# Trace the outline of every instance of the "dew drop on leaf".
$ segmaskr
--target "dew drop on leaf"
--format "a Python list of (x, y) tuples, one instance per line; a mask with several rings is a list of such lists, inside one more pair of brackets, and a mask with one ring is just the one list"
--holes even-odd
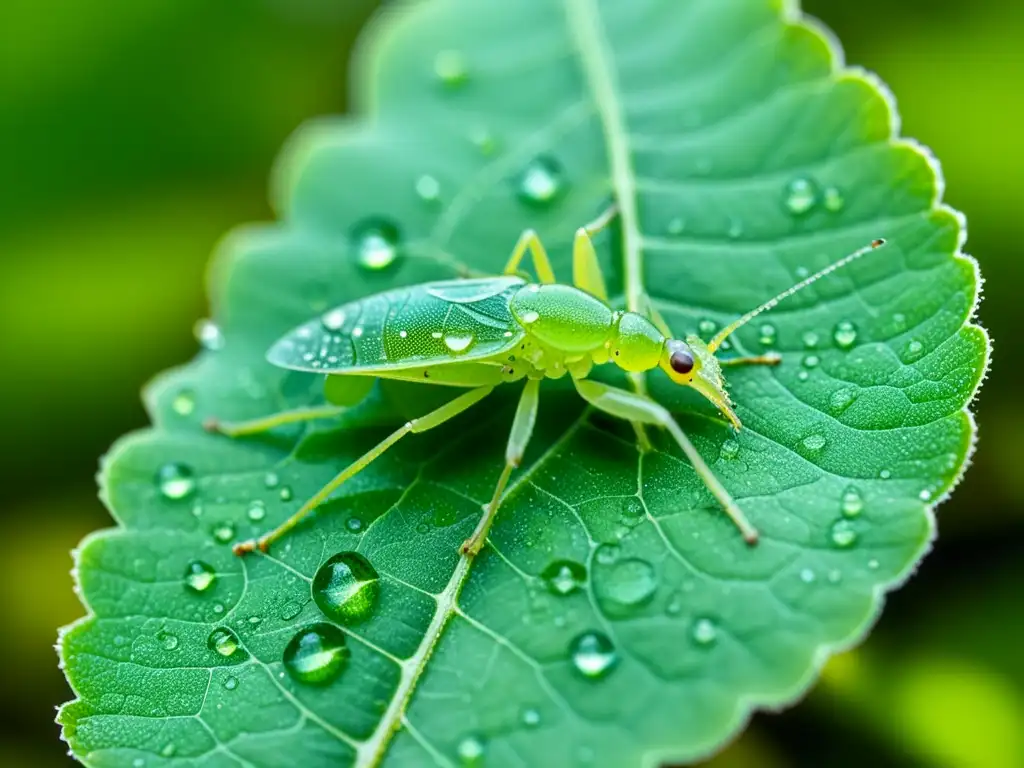
[(680, 217), (674, 217), (666, 224), (666, 230), (669, 235), (677, 236), (683, 233), (685, 229), (685, 220)]
[(570, 644), (570, 658), (576, 670), (587, 678), (594, 679), (602, 678), (610, 672), (618, 661), (618, 655), (612, 642), (604, 633), (589, 631), (578, 635)]
[(213, 529), (213, 535), (215, 540), (221, 544), (225, 544), (231, 542), (235, 535), (235, 528), (233, 524), (229, 522), (223, 522), (216, 525)]
[(816, 204), (818, 200), (818, 189), (816, 184), (812, 179), (805, 177), (799, 177), (789, 182), (786, 186), (784, 194), (784, 202), (787, 209), (791, 214), (798, 216), (808, 213)]
[(850, 518), (858, 516), (863, 510), (863, 499), (859, 491), (855, 487), (851, 486), (844, 491), (841, 502), (841, 510), (843, 515)]
[(763, 347), (774, 347), (777, 341), (777, 330), (774, 325), (768, 323), (760, 325), (759, 334), (759, 341)]
[(190, 390), (186, 389), (178, 392), (172, 400), (171, 406), (175, 413), (182, 416), (190, 416), (194, 411), (196, 402), (194, 393)]
[(808, 354), (803, 357), (802, 361), (802, 365), (807, 368), (815, 368), (820, 363), (820, 359), (817, 355), (813, 354)]
[(435, 55), (434, 66), (435, 75), (442, 84), (448, 87), (456, 87), (464, 84), (468, 79), (468, 68), (464, 57), (461, 52), (454, 50), (442, 50)]
[(856, 397), (855, 391), (851, 388), (844, 388), (834, 392), (830, 399), (830, 406), (834, 414), (842, 413), (852, 404)]
[(804, 438), (802, 442), (803, 447), (808, 451), (813, 452), (817, 452), (823, 449), (827, 442), (826, 438), (819, 434), (813, 434)]
[(738, 455), (740, 448), (739, 443), (735, 440), (731, 438), (727, 438), (722, 444), (720, 451), (720, 454), (723, 459), (734, 459)]
[(164, 649), (170, 651), (175, 650), (179, 644), (179, 640), (177, 636), (165, 630), (162, 630), (157, 633), (156, 637)]
[(225, 344), (225, 340), (221, 330), (218, 325), (211, 320), (207, 319), (202, 319), (195, 324), (194, 329), (194, 334), (197, 340), (204, 349), (215, 352), (222, 350)]
[(283, 664), (289, 675), (298, 682), (316, 685), (325, 685), (336, 679), (347, 666), (350, 654), (344, 633), (335, 626), (324, 623), (317, 623), (304, 628), (291, 638), (283, 653)]
[(193, 470), (187, 464), (173, 462), (162, 465), (156, 472), (156, 484), (162, 496), (170, 500), (179, 500), (186, 499), (196, 491), (196, 482)]
[(603, 565), (609, 565), (614, 563), (619, 558), (620, 552), (620, 548), (617, 544), (607, 543), (599, 546), (594, 555), (597, 562)]
[(696, 619), (691, 630), (691, 637), (696, 644), (703, 647), (709, 646), (717, 642), (718, 630), (715, 622), (708, 618), (704, 617)]
[(312, 596), (320, 610), (329, 618), (342, 623), (355, 623), (366, 619), (372, 612), (379, 594), (379, 575), (367, 559), (359, 553), (349, 551), (339, 553), (331, 557), (317, 570), (312, 583)]
[(829, 212), (836, 213), (842, 210), (845, 204), (845, 201), (840, 190), (834, 186), (828, 186), (823, 193), (823, 202), (824, 206)]
[(886, 480), (890, 479), (891, 475), (891, 471), (887, 469), (882, 469), (879, 473), (880, 479)]
[(923, 351), (923, 344), (917, 340), (912, 340), (906, 345), (905, 360), (908, 362), (918, 359)]
[(238, 685), (238, 679), (232, 676), (228, 676), (224, 681), (223, 686), (226, 690), (232, 691), (236, 689)]
[(346, 521), (346, 529), (353, 533), (357, 533), (361, 531), (363, 526), (362, 520), (358, 517), (353, 516), (348, 518)]
[(264, 477), (264, 484), (267, 489), (274, 489), (279, 485), (280, 479), (276, 472), (271, 471), (266, 473)]
[(705, 339), (705, 341), (709, 340), (718, 329), (718, 323), (711, 319), (701, 319), (698, 324), (698, 331), (701, 337)]
[(193, 560), (186, 567), (184, 577), (184, 584), (187, 589), (198, 594), (206, 591), (212, 587), (216, 579), (215, 571), (211, 566), (204, 562), (199, 560)]
[(240, 652), (240, 645), (238, 639), (233, 630), (227, 627), (217, 627), (212, 631), (208, 637), (207, 644), (209, 648), (225, 658), (229, 658)]
[(556, 560), (548, 565), (540, 574), (541, 578), (550, 592), (562, 596), (570, 594), (580, 588), (586, 582), (586, 569), (582, 564), (569, 560)]
[(324, 329), (330, 332), (335, 332), (339, 331), (343, 328), (346, 318), (346, 314), (344, 310), (337, 308), (328, 311), (321, 315), (321, 324)]
[(281, 608), (279, 614), (280, 619), (284, 621), (288, 621), (296, 617), (302, 610), (302, 606), (298, 601), (292, 600), (285, 603)]
[(566, 183), (563, 170), (557, 162), (548, 157), (539, 157), (527, 165), (518, 178), (516, 184), (516, 190), (519, 200), (527, 204), (535, 206), (545, 206), (555, 201), (558, 196), (563, 193)]
[(293, 497), (293, 493), (292, 489), (288, 486), (283, 486), (279, 492), (279, 497), (283, 502), (291, 501)]
[(654, 568), (649, 562), (636, 558), (629, 558), (615, 563), (605, 577), (599, 583), (598, 597), (621, 606), (630, 607), (640, 605), (652, 597), (658, 586), (657, 575)]
[(416, 193), (420, 198), (426, 202), (434, 202), (438, 200), (440, 196), (440, 184), (436, 178), (430, 175), (422, 175), (417, 180), (415, 186)]
[(833, 339), (838, 347), (845, 350), (850, 348), (857, 342), (858, 332), (855, 325), (849, 321), (840, 321), (836, 326), (833, 332)]
[(896, 313), (892, 316), (892, 320), (896, 330), (901, 331), (905, 329), (907, 324), (907, 318), (905, 314), (901, 313)]
[(400, 232), (393, 223), (380, 218), (371, 218), (358, 223), (353, 229), (350, 236), (353, 249), (358, 264), (366, 270), (377, 271), (387, 268), (397, 260), (399, 253)]
[(461, 739), (457, 746), (457, 754), (462, 765), (467, 766), (476, 766), (482, 763), (485, 753), (485, 745), (482, 739), (474, 734)]
[(843, 549), (852, 547), (857, 542), (857, 533), (851, 521), (847, 519), (839, 519), (831, 526), (830, 535), (831, 542), (837, 547)]
[(806, 349), (812, 349), (816, 348), (820, 341), (819, 335), (813, 331), (807, 331), (802, 336), (802, 340)]
[(526, 727), (536, 727), (541, 722), (541, 716), (539, 710), (532, 708), (523, 709), (521, 716), (521, 720)]
[(260, 500), (253, 500), (250, 504), (247, 510), (247, 517), (254, 522), (259, 522), (266, 516), (266, 508), (264, 503)]
[(799, 574), (800, 580), (808, 584), (812, 583), (816, 580), (816, 576), (813, 570), (809, 568), (803, 568)]

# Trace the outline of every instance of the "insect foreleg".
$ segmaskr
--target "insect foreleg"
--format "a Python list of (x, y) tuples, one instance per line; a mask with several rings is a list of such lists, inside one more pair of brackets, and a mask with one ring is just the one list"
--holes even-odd
[(539, 394), (539, 380), (528, 379), (519, 402), (506, 449), (506, 463), (497, 483), (491, 501), (484, 508), (484, 514), (473, 533), (463, 544), (460, 551), (474, 557), (482, 548), (486, 542), (487, 536), (496, 514), (504, 492), (513, 470), (519, 466), (534, 428), (538, 408)]
[(236, 422), (222, 422), (214, 418), (207, 419), (202, 426), (208, 431), (221, 434), (231, 437), (237, 437), (262, 433), (284, 425), (334, 417), (345, 411), (347, 407), (330, 405), (302, 408), (281, 412), (268, 416), (246, 421)]
[(607, 303), (608, 297), (604, 278), (590, 234), (586, 228), (581, 228), (576, 231), (573, 246), (573, 285)]
[(706, 464), (689, 439), (664, 407), (650, 399), (638, 394), (589, 380), (573, 381), (581, 396), (589, 403), (600, 410), (614, 416), (632, 421), (661, 426), (669, 432), (690, 461), (695, 471), (723, 507), (726, 513), (737, 527), (748, 544), (755, 544), (758, 539), (758, 533), (728, 492)]
[(535, 230), (529, 229), (522, 233), (514, 248), (511, 256), (504, 270), (504, 275), (516, 275), (521, 262), (528, 249), (530, 253), (539, 282), (546, 284), (552, 284), (556, 282), (552, 266), (546, 251)]
[(347, 480), (360, 472), (404, 436), (413, 433), (423, 432), (438, 426), (463, 412), (492, 392), (494, 387), (486, 386), (468, 391), (426, 415), (411, 420), (387, 437), (338, 474), (310, 499), (293, 515), (275, 529), (256, 540), (239, 543), (234, 546), (234, 553), (240, 555), (258, 549), (265, 552), (271, 543), (288, 532), (313, 511)]
[(719, 363), (722, 367), (748, 365), (778, 365), (782, 360), (781, 356), (776, 353), (767, 353), (763, 355), (721, 359), (720, 358)]

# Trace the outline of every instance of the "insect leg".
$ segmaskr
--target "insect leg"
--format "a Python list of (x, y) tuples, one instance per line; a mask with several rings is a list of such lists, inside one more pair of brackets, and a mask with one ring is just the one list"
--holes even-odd
[(484, 514), (473, 533), (463, 544), (461, 548), (462, 553), (475, 557), (486, 543), (487, 536), (497, 512), (502, 497), (513, 470), (519, 466), (534, 428), (538, 408), (539, 392), (539, 380), (528, 379), (519, 402), (506, 449), (506, 463), (496, 485), (491, 501), (484, 506)]
[(294, 409), (251, 420), (238, 422), (222, 422), (214, 418), (204, 421), (203, 426), (207, 431), (233, 437), (257, 434), (269, 431), (279, 426), (334, 417), (345, 411), (346, 407), (331, 405)]
[(735, 358), (719, 359), (719, 363), (722, 367), (748, 365), (778, 365), (782, 360), (781, 356), (776, 353), (768, 353), (758, 356), (739, 357)]
[(577, 390), (586, 401), (600, 410), (623, 419), (661, 426), (669, 432), (690, 461), (695, 471), (723, 507), (726, 513), (739, 530), (747, 544), (757, 544), (758, 533), (728, 492), (716, 477), (671, 415), (663, 406), (644, 396), (604, 384), (587, 380), (574, 381)]
[(535, 231), (527, 228), (521, 235), (514, 248), (511, 256), (504, 270), (504, 274), (513, 275), (517, 273), (520, 264), (525, 254), (529, 250), (538, 279), (542, 283), (551, 284), (556, 282), (550, 260), (543, 245)]
[(493, 386), (485, 386), (468, 391), (426, 415), (411, 420), (387, 437), (338, 474), (300, 508), (297, 512), (276, 528), (258, 539), (239, 543), (234, 546), (234, 553), (240, 555), (258, 549), (265, 552), (271, 543), (287, 533), (324, 501), (340, 486), (347, 480), (357, 474), (407, 434), (423, 432), (438, 426), (468, 409), (493, 391)]
[(573, 285), (607, 303), (608, 297), (605, 282), (588, 229), (580, 227), (576, 232), (573, 244)]

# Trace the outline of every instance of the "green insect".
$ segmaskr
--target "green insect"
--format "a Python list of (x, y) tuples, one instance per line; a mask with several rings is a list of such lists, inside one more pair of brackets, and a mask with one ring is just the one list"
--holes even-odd
[[(722, 367), (748, 364), (777, 365), (778, 355), (717, 359), (714, 354), (729, 335), (764, 311), (818, 279), (884, 244), (878, 239), (802, 281), (727, 326), (706, 344), (696, 336), (678, 340), (652, 306), (641, 313), (611, 309), (591, 236), (612, 220), (614, 207), (593, 223), (576, 231), (573, 247), (573, 287), (557, 283), (546, 252), (536, 233), (529, 229), (520, 236), (502, 277), (448, 280), (395, 289), (345, 304), (291, 331), (270, 349), (267, 360), (286, 369), (325, 374), (328, 401), (354, 403), (367, 394), (375, 379), (384, 378), (461, 388), (468, 390), (428, 414), (407, 422), (332, 479), (283, 524), (258, 539), (235, 544), (235, 554), (265, 550), (323, 503), (332, 493), (406, 435), (428, 431), (457, 416), (488, 396), (499, 385), (525, 380), (507, 444), (505, 465), (474, 533), (461, 545), (463, 554), (473, 556), (482, 549), (510, 478), (522, 459), (537, 418), (540, 380), (569, 375), (581, 397), (596, 409), (633, 423), (642, 451), (651, 448), (644, 430), (650, 424), (668, 431), (749, 544), (757, 543), (758, 533), (666, 409), (645, 395), (586, 378), (594, 366), (611, 363), (632, 374), (660, 368), (677, 384), (692, 387), (713, 403), (737, 430), (742, 427), (726, 392)], [(252, 421), (229, 424), (210, 419), (206, 429), (233, 437), (261, 433), (283, 425), (338, 415), (344, 406), (323, 406), (288, 411)], [(539, 283), (531, 283), (516, 274), (529, 251)]]

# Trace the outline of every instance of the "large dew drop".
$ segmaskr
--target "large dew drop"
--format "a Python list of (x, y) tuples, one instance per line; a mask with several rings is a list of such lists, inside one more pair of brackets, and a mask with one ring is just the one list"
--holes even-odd
[(344, 633), (335, 626), (324, 623), (317, 623), (300, 630), (289, 642), (283, 652), (283, 664), (289, 675), (298, 682), (315, 685), (325, 685), (335, 680), (347, 666), (350, 656)]
[(379, 218), (371, 218), (358, 223), (353, 229), (350, 236), (353, 250), (358, 263), (362, 268), (373, 271), (377, 271), (387, 268), (395, 262), (399, 255), (400, 232), (392, 222)]
[(841, 519), (833, 523), (830, 532), (830, 538), (833, 545), (841, 549), (846, 549), (852, 547), (856, 543), (858, 536), (853, 524), (849, 519)]
[(328, 559), (317, 571), (313, 579), (312, 590), (313, 599), (325, 616), (340, 623), (351, 624), (363, 621), (371, 615), (379, 595), (379, 575), (366, 558), (355, 552), (341, 552)]
[(568, 560), (556, 560), (548, 565), (541, 573), (541, 577), (549, 591), (558, 595), (568, 595), (581, 588), (586, 581), (586, 568), (580, 563)]
[(535, 206), (544, 206), (554, 202), (563, 191), (566, 185), (562, 168), (556, 161), (548, 157), (539, 157), (528, 164), (518, 178), (516, 185), (517, 196), (524, 203)]
[(223, 657), (228, 658), (234, 657), (237, 655), (245, 655), (245, 651), (240, 648), (240, 644), (236, 635), (230, 628), (224, 627), (218, 627), (211, 632), (208, 638), (207, 643), (208, 647)]
[(193, 470), (187, 465), (175, 462), (162, 465), (157, 471), (155, 479), (158, 488), (162, 496), (170, 500), (181, 500), (189, 497), (196, 491), (196, 482)]
[(858, 332), (856, 327), (851, 321), (841, 321), (836, 326), (833, 333), (833, 338), (837, 346), (842, 349), (849, 349), (857, 342)]
[(694, 623), (691, 629), (691, 636), (694, 642), (698, 645), (704, 647), (710, 646), (716, 642), (718, 637), (718, 630), (716, 625), (710, 618), (699, 618)]
[(457, 50), (442, 50), (435, 56), (434, 65), (434, 72), (439, 81), (447, 87), (453, 88), (463, 85), (468, 79), (468, 69), (464, 56)]
[(184, 584), (187, 590), (197, 593), (203, 593), (212, 587), (216, 579), (216, 575), (214, 570), (210, 565), (198, 560), (194, 560), (187, 565), (184, 576)]
[(784, 203), (788, 211), (795, 216), (806, 214), (818, 203), (818, 188), (814, 181), (805, 177), (800, 177), (788, 183), (784, 192)]
[(570, 655), (573, 665), (578, 672), (589, 679), (599, 679), (607, 675), (618, 662), (618, 655), (611, 640), (603, 633), (592, 631), (588, 631), (576, 637), (570, 644)]
[(658, 586), (657, 575), (652, 565), (645, 560), (630, 558), (617, 561), (599, 583), (599, 596), (605, 601), (609, 601), (620, 606), (629, 607), (641, 605), (653, 596)]

